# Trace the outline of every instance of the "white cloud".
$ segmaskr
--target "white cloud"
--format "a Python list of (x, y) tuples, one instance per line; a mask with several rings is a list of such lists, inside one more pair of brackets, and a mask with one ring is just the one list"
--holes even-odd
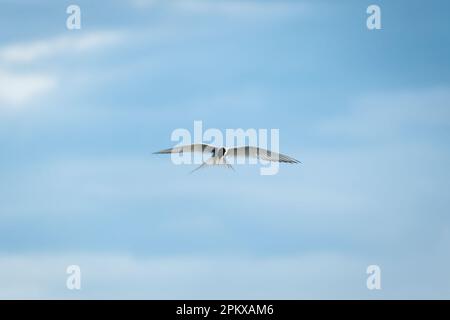
[(99, 48), (119, 43), (122, 38), (122, 33), (117, 31), (113, 32), (99, 31), (100, 32), (84, 33), (77, 35), (69, 34), (53, 38), (21, 43), (17, 43), (5, 46), (0, 49), (0, 60), (7, 62), (24, 63), (28, 63), (33, 62), (39, 59), (51, 57), (57, 55), (72, 53), (76, 53)]
[(123, 33), (116, 31), (100, 31), (96, 32), (75, 34), (68, 33), (64, 35), (57, 37), (26, 42), (9, 44), (0, 48), (0, 65), (4, 65), (0, 71), (0, 109), (17, 109), (17, 106), (26, 104), (35, 98), (49, 93), (58, 86), (58, 77), (48, 74), (48, 72), (27, 72), (19, 71), (16, 68), (35, 66), (43, 59), (61, 57), (65, 55), (74, 54), (102, 48), (111, 45), (118, 44), (123, 38)]
[(36, 73), (28, 73), (24, 74), (7, 72), (0, 70), (0, 103), (0, 109), (4, 109), (10, 107), (16, 108), (19, 105), (30, 101), (36, 97), (52, 90), (57, 86), (57, 79), (48, 75)]
[[(309, 299), (420, 298), (449, 298), (448, 287), (450, 283), (448, 273), (449, 260), (430, 252), (423, 255), (421, 261), (415, 256), (400, 256), (390, 259), (380, 259), (373, 255), (369, 258), (357, 257), (336, 253), (324, 253), (273, 257), (207, 256), (133, 257), (128, 255), (114, 254), (15, 255), (0, 255), (0, 299), (27, 299), (31, 298), (48, 299), (138, 299)], [(366, 289), (366, 266), (378, 263), (382, 270), (382, 290), (377, 292)], [(81, 291), (73, 291), (66, 288), (66, 267), (73, 264), (81, 266)]]
[[(0, 255), (0, 299), (58, 298), (103, 299), (108, 298), (182, 299), (257, 298), (298, 298), (339, 295), (339, 285), (346, 289), (345, 295), (364, 284), (364, 269), (358, 270), (358, 263), (354, 259), (332, 254), (269, 258), (261, 258), (222, 256), (208, 256), (134, 257), (118, 254), (67, 254), (63, 255)], [(81, 266), (81, 291), (73, 291), (66, 289), (66, 267), (73, 264)]]

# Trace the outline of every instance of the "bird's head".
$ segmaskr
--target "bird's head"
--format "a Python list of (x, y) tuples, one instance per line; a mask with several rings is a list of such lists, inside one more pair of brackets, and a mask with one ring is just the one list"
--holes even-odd
[(219, 147), (221, 148), (216, 148), (212, 149), (212, 157), (223, 157), (225, 155), (226, 151), (227, 150), (223, 147)]

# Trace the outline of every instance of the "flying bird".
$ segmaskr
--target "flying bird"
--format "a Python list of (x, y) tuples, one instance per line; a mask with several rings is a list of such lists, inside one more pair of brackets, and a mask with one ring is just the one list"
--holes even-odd
[(196, 152), (205, 153), (210, 153), (211, 157), (209, 158), (198, 167), (190, 172), (192, 173), (207, 166), (222, 165), (234, 170), (232, 166), (227, 161), (227, 157), (236, 157), (255, 158), (275, 162), (296, 164), (301, 162), (291, 157), (258, 147), (248, 146), (228, 148), (222, 147), (217, 147), (206, 144), (192, 144), (190, 145), (185, 145), (154, 152), (154, 154), (169, 154), (176, 153), (180, 154), (189, 152), (192, 153)]

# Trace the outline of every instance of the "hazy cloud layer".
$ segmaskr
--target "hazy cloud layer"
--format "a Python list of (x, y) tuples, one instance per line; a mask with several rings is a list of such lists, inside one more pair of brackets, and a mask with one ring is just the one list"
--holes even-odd
[[(78, 31), (65, 31), (65, 10), (48, 1), (45, 7), (28, 2), (34, 14), (29, 21), (19, 18), (20, 7), (9, 1), (0, 13), (4, 34), (0, 42), (0, 271), (0, 297), (9, 298), (447, 298), (450, 286), (448, 247), (450, 243), (448, 149), (450, 81), (448, 34), (448, 2), (441, 2), (425, 17), (422, 10), (405, 10), (411, 2), (382, 1), (383, 31), (366, 30), (366, 7), (359, 1), (348, 1), (337, 7), (332, 1), (136, 1), (101, 3), (80, 0), (84, 27)], [(302, 160), (302, 165), (281, 167), (278, 176), (261, 177), (257, 166), (237, 166), (236, 172), (210, 169), (189, 176), (190, 166), (174, 166), (168, 157), (151, 155), (155, 151), (172, 146), (170, 135), (175, 128), (193, 129), (193, 120), (202, 120), (205, 128), (280, 129), (280, 151)], [(367, 265), (378, 264), (382, 269), (382, 291), (376, 293), (365, 288)], [(81, 292), (66, 290), (66, 266), (79, 263), (83, 276)]]

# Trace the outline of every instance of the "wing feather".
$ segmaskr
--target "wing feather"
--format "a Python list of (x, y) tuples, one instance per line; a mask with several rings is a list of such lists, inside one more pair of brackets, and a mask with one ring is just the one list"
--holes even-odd
[(187, 145), (179, 146), (172, 148), (166, 149), (159, 151), (153, 153), (155, 154), (168, 154), (175, 153), (196, 152), (212, 152), (212, 150), (216, 147), (206, 144), (190, 144), (192, 145)]
[(249, 158), (249, 157), (256, 158), (268, 161), (287, 163), (301, 163), (301, 162), (289, 156), (274, 152), (262, 148), (247, 146), (241, 147), (229, 148), (226, 153), (226, 156), (240, 157), (244, 157)]

